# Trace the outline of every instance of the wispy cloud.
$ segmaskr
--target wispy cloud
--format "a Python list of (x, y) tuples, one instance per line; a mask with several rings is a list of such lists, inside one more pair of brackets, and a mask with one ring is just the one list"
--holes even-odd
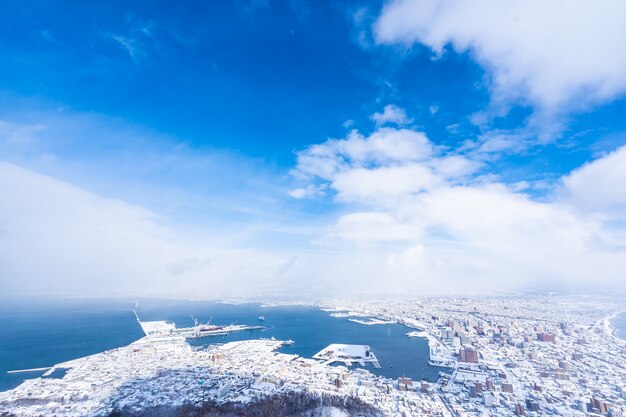
[(107, 38), (113, 41), (129, 55), (132, 61), (136, 64), (146, 58), (149, 49), (154, 49), (159, 47), (159, 43), (157, 37), (157, 26), (155, 22), (150, 20), (144, 21), (133, 15), (127, 15), (126, 19), (129, 29), (123, 33), (106, 32), (102, 34)]
[[(2, 148), (5, 153), (22, 148), (31, 148), (37, 145), (38, 141), (38, 133), (46, 129), (42, 123), (25, 124), (21, 124), (0, 120), (0, 144), (2, 144)], [(0, 155), (2, 155), (3, 151), (0, 151)]]
[(293, 258), (269, 251), (229, 248), (216, 236), (191, 241), (188, 234), (163, 225), (163, 219), (152, 211), (117, 200), (104, 198), (64, 182), (10, 164), (0, 163), (0, 188), (4, 195), (12, 195), (0, 203), (0, 222), (3, 226), (0, 235), (0, 281), (4, 294), (57, 295), (137, 295), (208, 296), (218, 294), (225, 296), (250, 295), (259, 287), (265, 287), (265, 280), (280, 280), (289, 270)]
[(116, 118), (67, 110), (50, 109), (44, 105), (39, 109), (32, 103), (26, 113), (5, 111), (0, 122), (0, 160), (71, 183), (100, 195), (107, 195), (166, 214), (173, 222), (189, 224), (202, 224), (207, 228), (227, 234), (233, 239), (246, 239), (278, 224), (275, 207), (287, 198), (287, 189), (279, 174), (259, 160), (227, 150), (192, 145), (181, 139), (161, 134), (143, 126), (125, 122)]
[(118, 43), (129, 55), (136, 65), (142, 57), (143, 58), (145, 55), (144, 47), (140, 40), (136, 38), (123, 36), (122, 35), (108, 34), (107, 36)]

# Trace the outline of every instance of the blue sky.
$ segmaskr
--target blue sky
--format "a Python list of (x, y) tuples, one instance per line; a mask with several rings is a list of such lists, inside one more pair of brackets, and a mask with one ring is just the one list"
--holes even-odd
[[(515, 265), (507, 290), (584, 287), (600, 262), (604, 269), (603, 289), (624, 288), (616, 278), (626, 250), (626, 219), (619, 214), (626, 200), (613, 186), (623, 184), (622, 148), (626, 143), (626, 70), (621, 39), (623, 7), (615, 1), (590, 12), (581, 1), (566, 12), (537, 2), (494, 7), (489, 2), (448, 4), (434, 0), (358, 1), (240, 1), (212, 2), (10, 2), (0, 5), (0, 159), (4, 167), (0, 267), (8, 292), (27, 294), (54, 289), (60, 294), (134, 294), (149, 284), (156, 294), (227, 294), (230, 282), (239, 282), (255, 296), (277, 287), (322, 294), (336, 279), (367, 282), (362, 292), (381, 293), (401, 288), (417, 292), (457, 290), (467, 275), (476, 279), (469, 291), (489, 291)], [(84, 263), (77, 261), (77, 246), (92, 249)], [(573, 256), (585, 263), (570, 271), (567, 264)], [(563, 249), (558, 242), (567, 236), (577, 245)], [(106, 230), (116, 231), (107, 242), (99, 241)], [(113, 256), (125, 259), (108, 271)], [(66, 248), (53, 260), (51, 248)], [(174, 284), (183, 278), (187, 291)], [(521, 255), (539, 243), (532, 255)], [(40, 259), (36, 269), (27, 259)]]

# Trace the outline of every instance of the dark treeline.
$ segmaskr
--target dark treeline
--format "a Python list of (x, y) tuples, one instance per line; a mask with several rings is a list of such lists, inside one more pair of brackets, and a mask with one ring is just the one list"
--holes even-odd
[(207, 403), (201, 406), (191, 406), (173, 407), (163, 406), (146, 409), (138, 412), (124, 409), (114, 411), (106, 417), (268, 417), (272, 416), (281, 417), (321, 417), (325, 415), (327, 410), (325, 407), (334, 407), (342, 410), (351, 416), (372, 417), (384, 416), (380, 411), (362, 401), (356, 397), (344, 397), (332, 395), (320, 395), (300, 392), (298, 393), (288, 393), (270, 396), (249, 404), (229, 403), (223, 404)]

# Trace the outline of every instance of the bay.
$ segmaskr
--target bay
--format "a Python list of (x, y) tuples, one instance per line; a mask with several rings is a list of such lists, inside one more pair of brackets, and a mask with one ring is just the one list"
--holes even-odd
[[(224, 343), (239, 340), (274, 337), (280, 340), (294, 340), (295, 344), (281, 348), (282, 353), (296, 354), (309, 358), (331, 343), (366, 344), (372, 348), (382, 367), (378, 369), (365, 365), (371, 372), (393, 378), (405, 376), (418, 380), (435, 381), (441, 368), (430, 366), (428, 362), (428, 344), (424, 338), (407, 338), (406, 333), (412, 329), (397, 324), (365, 325), (351, 322), (346, 318), (335, 318), (315, 307), (301, 306), (265, 306), (255, 303), (233, 305), (206, 301), (155, 300), (95, 300), (91, 299), (45, 300), (22, 299), (18, 300), (3, 300), (0, 309), (0, 391), (13, 388), (26, 379), (40, 376), (43, 371), (7, 375), (8, 370), (39, 368), (129, 344), (144, 336), (132, 311), (135, 307), (142, 321), (163, 320), (173, 322), (179, 327), (193, 327), (192, 314), (202, 323), (210, 320), (212, 324), (262, 324), (266, 329), (235, 332), (227, 335), (191, 340), (190, 344)], [(262, 314), (265, 321), (257, 321)]]

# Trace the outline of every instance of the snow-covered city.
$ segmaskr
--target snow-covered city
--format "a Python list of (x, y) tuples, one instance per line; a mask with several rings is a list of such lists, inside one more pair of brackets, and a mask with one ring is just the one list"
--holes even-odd
[(255, 339), (209, 345), (203, 348), (191, 347), (174, 327), (164, 322), (141, 323), (147, 336), (127, 346), (53, 365), (42, 378), (27, 380), (15, 389), (0, 394), (0, 415), (23, 417), (44, 415), (67, 416), (106, 416), (117, 410), (131, 413), (166, 405), (170, 407), (199, 406), (208, 402), (215, 404), (248, 404), (277, 395), (304, 392), (316, 395), (356, 398), (386, 416), (418, 416), (427, 415), (453, 417), (478, 416), (623, 416), (626, 411), (626, 343), (611, 334), (610, 317), (624, 307), (614, 300), (579, 297), (496, 297), (492, 298), (430, 298), (417, 301), (326, 304), (319, 306), (329, 313), (372, 318), (366, 325), (384, 325), (394, 321), (406, 325), (407, 337), (423, 337), (428, 339), (431, 365), (442, 366), (437, 383), (414, 380), (400, 375), (396, 380), (374, 375), (368, 368), (349, 366), (359, 364), (381, 366), (369, 346), (331, 345), (310, 358), (280, 352), (282, 345), (297, 342), (268, 339)]

